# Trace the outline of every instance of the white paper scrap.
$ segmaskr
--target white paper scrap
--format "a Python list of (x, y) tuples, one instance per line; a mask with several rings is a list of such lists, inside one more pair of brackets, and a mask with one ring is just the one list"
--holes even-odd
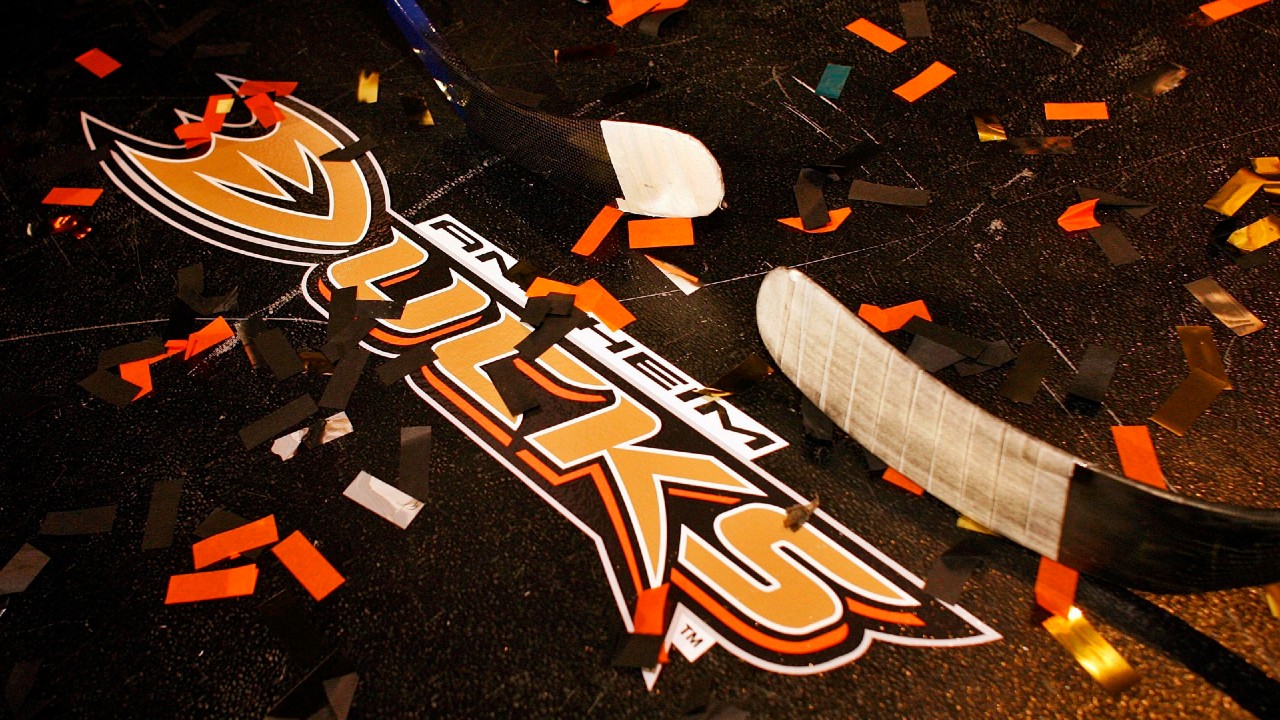
[(270, 450), (284, 461), (289, 460), (296, 456), (298, 450), (304, 438), (308, 431), (308, 428), (301, 429), (277, 438), (273, 443)]
[(421, 502), (362, 470), (343, 492), (345, 496), (401, 528), (406, 529), (423, 507)]
[(661, 663), (653, 668), (642, 668), (641, 671), (647, 690), (651, 692), (653, 691), (662, 668)]
[[(284, 462), (295, 457), (310, 428), (305, 427), (276, 439), (272, 444), (271, 451), (279, 456)], [(326, 419), (319, 443), (323, 445), (353, 432), (353, 426), (345, 412), (339, 412)]]
[(689, 295), (701, 288), (700, 284), (691, 281), (676, 272), (673, 266), (648, 255), (644, 255), (656, 268), (685, 295)]

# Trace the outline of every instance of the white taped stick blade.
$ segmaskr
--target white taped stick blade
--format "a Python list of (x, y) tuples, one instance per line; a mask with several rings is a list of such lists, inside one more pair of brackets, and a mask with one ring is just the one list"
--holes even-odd
[(976, 406), (919, 367), (806, 275), (794, 269), (775, 268), (763, 280), (757, 299), (757, 321), (762, 340), (782, 372), (829, 417), (863, 447), (947, 505), (1017, 543), (1051, 559), (1057, 559), (1072, 474), (1085, 462), (1024, 432)]
[(697, 217), (707, 215), (719, 208), (724, 196), (724, 185), (720, 166), (708, 149), (697, 138), (669, 128), (638, 123), (602, 121), (601, 126), (611, 161), (624, 196), (617, 199), (619, 209), (632, 214), (661, 217)]

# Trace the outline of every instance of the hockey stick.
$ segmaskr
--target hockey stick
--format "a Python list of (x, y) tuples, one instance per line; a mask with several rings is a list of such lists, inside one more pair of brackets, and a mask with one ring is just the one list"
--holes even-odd
[(538, 112), (502, 99), (464, 64), (447, 44), (415, 0), (385, 0), (388, 11), (457, 114), (482, 139), (529, 170), (549, 180), (601, 202), (615, 201), (623, 212), (664, 217), (695, 217), (709, 214), (719, 207), (725, 193), (721, 171), (716, 160), (697, 138), (668, 128), (631, 122), (599, 121), (560, 117)]
[(766, 276), (757, 299), (757, 323), (766, 347), (787, 377), (857, 442), (950, 507), (1027, 548), (1081, 571), (1137, 589), (1159, 592), (1192, 592), (1267, 584), (1280, 580), (1280, 511), (1219, 504), (1176, 495), (1102, 471), (980, 409), (920, 368), (803, 273), (779, 266)]

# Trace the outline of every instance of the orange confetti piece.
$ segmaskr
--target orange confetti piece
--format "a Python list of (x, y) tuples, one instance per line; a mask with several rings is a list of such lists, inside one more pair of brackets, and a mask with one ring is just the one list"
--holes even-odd
[(865, 18), (861, 18), (846, 26), (847, 30), (869, 42), (886, 52), (891, 53), (904, 46), (906, 41), (873, 23)]
[(1107, 102), (1087, 102), (1053, 103), (1045, 102), (1044, 107), (1046, 120), (1110, 120)]
[(887, 468), (883, 475), (883, 479), (888, 482), (916, 495), (923, 495), (925, 491), (923, 487), (920, 486), (899, 472), (891, 468)]
[(189, 149), (211, 142), (213, 133), (220, 131), (224, 124), (226, 115), (232, 110), (234, 103), (234, 96), (229, 94), (209, 96), (203, 116), (200, 121), (184, 123), (174, 128), (175, 135), (184, 142), (185, 146)]
[(229, 569), (171, 576), (164, 604), (176, 604), (245, 596), (253, 594), (258, 576), (258, 567), (252, 564)]
[(665, 583), (657, 587), (639, 590), (634, 617), (634, 634), (662, 636), (665, 632), (665, 613), (669, 584)]
[(209, 537), (194, 544), (192, 548), (195, 569), (199, 569), (225, 559), (236, 557), (245, 552), (274, 543), (279, 539), (274, 516), (269, 515), (258, 520)]
[(955, 75), (955, 71), (944, 64), (939, 62), (934, 62), (922, 72), (894, 90), (894, 93), (908, 102), (914, 102), (940, 85)]
[(279, 97), (285, 97), (291, 95), (296, 89), (298, 83), (294, 81), (261, 81), (251, 80), (243, 83), (236, 91), (239, 96), (251, 96), (261, 94), (272, 93)]
[(153, 391), (152, 379), (149, 368), (150, 360), (140, 360), (119, 365), (120, 375), (122, 379), (140, 388), (139, 392), (134, 396), (133, 400), (137, 400)]
[(1035, 586), (1035, 597), (1038, 605), (1058, 617), (1066, 617), (1073, 606), (1078, 578), (1078, 572), (1046, 557), (1042, 557), (1039, 566)]
[(695, 244), (691, 218), (654, 218), (643, 220), (628, 221), (629, 247), (633, 249), (643, 249), (665, 247), (691, 246)]
[(641, 16), (652, 13), (683, 8), (689, 0), (610, 0), (611, 12), (606, 18), (618, 26), (623, 26)]
[(222, 129), (226, 115), (230, 113), (234, 105), (234, 96), (229, 94), (209, 96), (202, 120), (209, 132), (217, 132)]
[(1200, 6), (1201, 12), (1214, 21), (1220, 20), (1256, 6), (1264, 4), (1270, 0), (1216, 0)]
[(575, 245), (571, 248), (571, 252), (584, 256), (588, 256), (594, 253), (624, 213), (613, 205), (605, 205), (583, 233)]
[(1097, 220), (1094, 214), (1098, 202), (1097, 198), (1078, 203), (1071, 206), (1058, 218), (1057, 223), (1065, 230), (1070, 232), (1079, 231), (1100, 227), (1101, 223)]
[(526, 291), (526, 296), (530, 298), (544, 296), (554, 293), (577, 295), (579, 288), (576, 286), (542, 277), (537, 277), (530, 285)]
[(177, 137), (183, 141), (185, 146), (189, 149), (210, 143), (212, 139), (211, 131), (204, 121), (196, 121), (195, 122), (185, 123), (179, 125), (174, 128), (174, 132)]
[(810, 229), (804, 229), (801, 218), (797, 217), (781, 218), (778, 222), (806, 233), (814, 234), (831, 232), (839, 228), (843, 223), (851, 214), (851, 208), (842, 208), (829, 211), (830, 222), (825, 225)]
[(282, 563), (317, 601), (321, 600), (346, 581), (343, 577), (300, 531), (296, 531), (273, 547), (272, 551)]
[(75, 188), (53, 187), (43, 200), (42, 204), (50, 204), (80, 206), (91, 206), (95, 204), (103, 192), (102, 188)]
[(918, 300), (888, 308), (865, 304), (860, 305), (857, 315), (880, 332), (885, 333), (900, 329), (913, 317), (919, 317), (925, 320), (933, 321), (924, 300)]
[(609, 21), (620, 27), (652, 11), (657, 10), (662, 3), (657, 0), (610, 0), (611, 13), (606, 17)]
[(579, 308), (588, 313), (603, 293), (607, 294), (602, 285), (593, 279), (584, 282), (575, 288), (576, 295), (575, 306)]
[[(151, 373), (149, 369), (151, 364), (185, 351), (186, 341), (170, 341), (166, 346), (166, 352), (153, 357), (121, 364), (119, 368), (122, 379), (139, 387), (140, 391), (134, 396), (135, 401), (148, 394), (153, 390)], [(176, 346), (169, 343), (176, 342)]]
[(283, 115), (268, 94), (256, 94), (245, 100), (245, 104), (251, 111), (258, 122), (265, 128), (270, 128), (283, 120)]
[[(579, 287), (578, 301), (574, 304), (587, 312), (591, 312), (611, 330), (616, 331), (635, 321), (635, 316), (631, 313), (615, 298), (596, 281), (592, 279), (585, 282)], [(584, 300), (584, 293), (587, 299)]]
[(228, 339), (234, 337), (234, 333), (225, 319), (220, 316), (203, 328), (189, 335), (183, 359), (187, 360), (215, 346)]
[(1122, 469), (1126, 477), (1165, 490), (1169, 489), (1162, 471), (1156, 454), (1148, 427), (1144, 425), (1138, 426), (1115, 426), (1111, 428), (1120, 459)]
[(574, 306), (585, 312), (592, 313), (611, 330), (618, 330), (637, 319), (597, 281), (593, 279), (575, 286), (538, 276), (530, 285), (526, 292), (526, 296), (531, 298), (556, 293), (570, 294), (575, 296)]
[(1212, 2), (1199, 6), (1200, 11), (1205, 15), (1211, 19), (1217, 21), (1238, 13), (1242, 10), (1233, 0), (1216, 0)]
[(121, 67), (119, 62), (98, 48), (93, 48), (74, 59), (80, 65), (98, 77), (103, 78)]

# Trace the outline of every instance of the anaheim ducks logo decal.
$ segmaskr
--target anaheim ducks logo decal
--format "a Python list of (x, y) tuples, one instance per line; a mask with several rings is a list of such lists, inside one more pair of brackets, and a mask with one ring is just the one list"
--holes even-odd
[[(700, 384), (628, 335), (594, 324), (576, 330), (536, 360), (521, 359), (513, 347), (532, 330), (518, 319), (525, 294), (502, 275), (516, 259), (447, 214), (415, 226), (391, 209), (383, 173), (371, 153), (349, 162), (320, 162), (322, 154), (357, 140), (338, 120), (292, 96), (276, 100), (285, 119), (272, 129), (228, 124), (198, 151), (144, 140), (84, 114), (83, 124), (90, 146), (110, 152), (102, 167), (119, 187), (158, 217), (193, 237), (262, 260), (308, 266), (301, 287), (321, 316), (334, 288), (357, 287), (357, 298), (405, 303), (401, 318), (379, 321), (363, 342), (374, 353), (393, 358), (410, 346), (429, 342), (437, 358), (407, 378), (409, 387), (573, 523), (595, 544), (622, 621), (634, 631), (638, 597), (667, 592), (666, 641), (693, 661), (714, 644), (761, 668), (792, 674), (820, 673), (854, 661), (875, 641), (926, 647), (973, 645), (999, 636), (962, 608), (944, 604), (923, 593), (920, 580), (821, 509), (797, 533), (783, 528), (786, 508), (804, 499), (753, 463), (786, 443), (727, 402), (699, 395)], [(513, 417), (501, 401), (489, 375), (500, 365), (529, 379), (541, 394), (539, 409)], [(233, 89), (243, 81), (222, 77)]]

